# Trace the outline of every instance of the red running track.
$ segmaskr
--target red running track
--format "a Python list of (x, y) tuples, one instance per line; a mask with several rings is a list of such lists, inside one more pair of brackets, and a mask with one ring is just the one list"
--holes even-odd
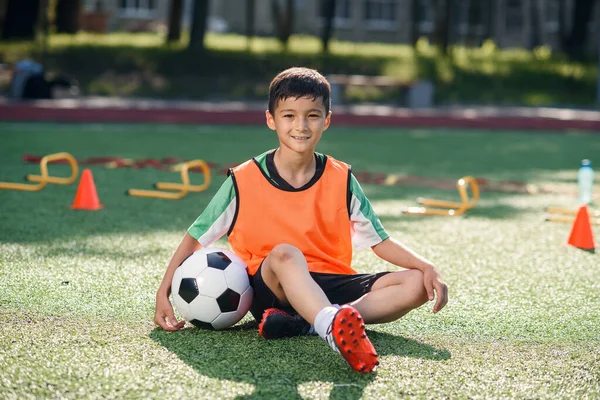
[[(0, 101), (0, 121), (55, 122), (82, 123), (145, 123), (261, 125), (265, 123), (264, 108), (254, 104), (232, 103), (205, 103), (141, 100), (99, 99), (81, 100), (51, 100), (31, 102), (20, 102)], [(498, 108), (488, 107), (415, 110), (382, 106), (347, 106), (334, 109), (333, 120), (335, 126), (367, 126), (420, 128), (471, 128), (501, 130), (585, 131), (600, 133), (600, 111), (590, 111), (542, 108)]]

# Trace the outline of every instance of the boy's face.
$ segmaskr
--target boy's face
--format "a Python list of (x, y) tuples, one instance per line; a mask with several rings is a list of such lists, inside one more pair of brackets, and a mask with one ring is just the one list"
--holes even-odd
[(280, 142), (280, 147), (284, 147), (298, 153), (308, 153), (312, 154), (323, 133), (328, 127), (330, 123), (330, 113), (326, 113), (325, 107), (319, 97), (315, 100), (305, 97), (296, 98), (292, 97), (278, 102), (273, 114), (268, 111), (266, 113), (267, 124), (269, 128), (276, 131)]

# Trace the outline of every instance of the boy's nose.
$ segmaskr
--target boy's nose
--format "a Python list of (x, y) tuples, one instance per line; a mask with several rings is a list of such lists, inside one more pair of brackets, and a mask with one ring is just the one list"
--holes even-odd
[(306, 118), (298, 118), (296, 124), (296, 130), (303, 132), (307, 130), (308, 122)]

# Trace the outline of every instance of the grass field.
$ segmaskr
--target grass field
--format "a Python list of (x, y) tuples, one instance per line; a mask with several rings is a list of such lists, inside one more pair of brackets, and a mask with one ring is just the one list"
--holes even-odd
[[(600, 142), (596, 134), (537, 132), (502, 132), (388, 129), (345, 129), (332, 127), (323, 137), (319, 150), (351, 163), (354, 169), (457, 179), (467, 174), (498, 180), (510, 179), (538, 185), (553, 184), (560, 192), (534, 195), (483, 192), (480, 204), (465, 216), (455, 218), (402, 216), (399, 207), (414, 204), (416, 196), (457, 199), (457, 192), (428, 188), (363, 185), (388, 232), (437, 263), (450, 289), (450, 304), (435, 316), (428, 304), (391, 324), (370, 326), (368, 332), (383, 360), (376, 374), (355, 374), (322, 340), (312, 337), (267, 342), (259, 337), (250, 316), (229, 331), (209, 332), (191, 327), (169, 334), (153, 327), (154, 295), (168, 261), (184, 232), (217, 189), (224, 176), (215, 172), (210, 190), (174, 201), (125, 197), (128, 188), (149, 188), (157, 181), (178, 181), (178, 174), (149, 168), (140, 169), (91, 167), (104, 209), (92, 212), (69, 209), (77, 186), (49, 185), (39, 193), (0, 190), (0, 397), (11, 399), (38, 398), (333, 398), (337, 399), (480, 398), (592, 399), (600, 397), (600, 263), (597, 255), (564, 245), (571, 225), (542, 222), (546, 205), (575, 208), (576, 170), (580, 159), (600, 154)], [(201, 159), (218, 163), (237, 163), (276, 145), (275, 136), (265, 128), (206, 126), (0, 123), (0, 181), (21, 181), (25, 174), (38, 172), (38, 165), (21, 162), (23, 154), (41, 155), (66, 151), (81, 159), (96, 156)], [(362, 272), (394, 269), (367, 251), (355, 254), (355, 268)], [(67, 177), (68, 167), (52, 164), (50, 172)]]

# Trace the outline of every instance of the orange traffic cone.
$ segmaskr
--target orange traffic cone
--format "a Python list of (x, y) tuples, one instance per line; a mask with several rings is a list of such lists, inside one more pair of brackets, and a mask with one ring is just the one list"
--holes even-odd
[(594, 250), (595, 248), (593, 234), (588, 213), (587, 206), (583, 204), (579, 209), (577, 214), (568, 240), (568, 244), (581, 249), (588, 250)]
[(103, 204), (100, 204), (95, 185), (93, 178), (92, 173), (89, 169), (84, 169), (79, 184), (74, 201), (70, 208), (74, 209), (93, 210), (97, 210), (103, 208)]

